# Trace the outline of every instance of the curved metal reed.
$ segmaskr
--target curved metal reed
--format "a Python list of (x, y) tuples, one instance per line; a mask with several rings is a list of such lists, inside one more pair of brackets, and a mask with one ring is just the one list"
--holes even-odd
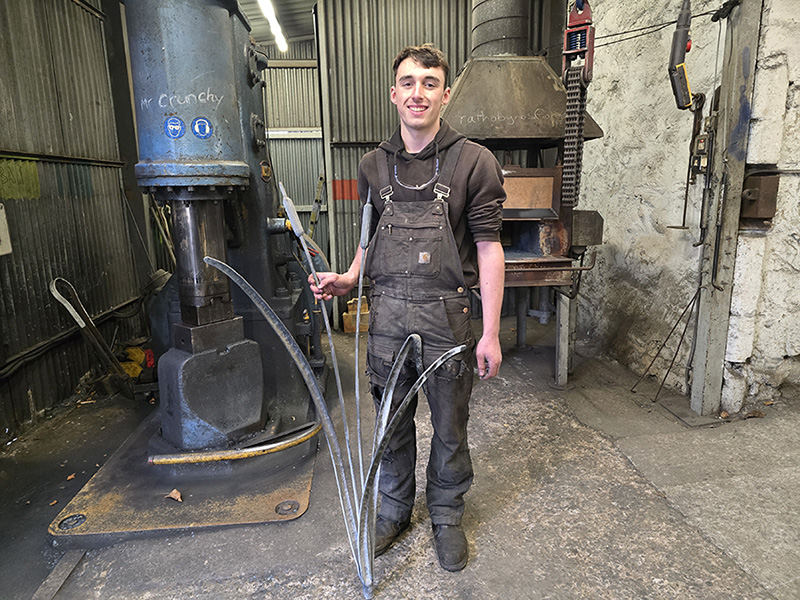
[[(411, 334), (405, 341), (390, 371), (375, 425), (369, 469), (364, 473), (360, 402), (356, 397), (356, 451), (358, 455), (360, 478), (355, 478), (353, 450), (347, 426), (348, 421), (330, 325), (324, 305), (322, 310), (329, 341), (334, 371), (337, 375), (337, 385), (345, 438), (344, 452), (313, 370), (294, 337), (271, 307), (243, 277), (227, 264), (212, 257), (205, 257), (203, 261), (226, 274), (251, 300), (274, 330), (297, 366), (309, 390), (327, 440), (349, 544), (365, 598), (372, 599), (374, 592), (374, 532), (378, 495), (376, 482), (379, 476), (381, 459), (392, 435), (411, 404), (411, 400), (433, 372), (445, 362), (465, 349), (466, 345), (457, 346), (444, 353), (426, 369), (422, 370), (422, 342), (419, 335)], [(413, 349), (419, 377), (393, 413), (391, 408), (394, 391), (403, 364)], [(308, 247), (304, 240), (302, 226), (292, 203), (281, 186), (284, 206), (305, 253), (315, 281), (319, 281)], [(362, 229), (362, 260), (359, 275), (359, 303), (363, 275), (364, 255), (367, 249), (369, 227), (365, 225)], [(350, 473), (350, 483), (347, 478), (343, 455), (346, 454)], [(356, 364), (356, 381), (358, 381), (358, 364)], [(370, 219), (365, 208), (364, 219)]]

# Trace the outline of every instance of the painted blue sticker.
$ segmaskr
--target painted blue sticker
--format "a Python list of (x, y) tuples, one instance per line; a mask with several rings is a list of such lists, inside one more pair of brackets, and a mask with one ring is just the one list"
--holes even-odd
[(167, 136), (172, 139), (177, 139), (182, 137), (185, 133), (185, 124), (182, 119), (173, 116), (166, 119), (164, 123), (164, 131)]
[(191, 127), (195, 136), (201, 139), (207, 139), (213, 134), (213, 128), (211, 122), (206, 117), (198, 117), (193, 120)]

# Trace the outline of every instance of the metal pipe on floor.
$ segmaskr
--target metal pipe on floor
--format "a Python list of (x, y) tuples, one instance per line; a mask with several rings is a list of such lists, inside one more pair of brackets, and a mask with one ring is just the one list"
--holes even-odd
[(274, 453), (297, 446), (317, 435), (322, 428), (321, 424), (317, 422), (312, 422), (295, 435), (286, 440), (279, 442), (273, 442), (254, 447), (226, 450), (215, 450), (203, 452), (193, 452), (163, 455), (155, 455), (148, 457), (148, 464), (157, 465), (192, 464), (244, 459)]

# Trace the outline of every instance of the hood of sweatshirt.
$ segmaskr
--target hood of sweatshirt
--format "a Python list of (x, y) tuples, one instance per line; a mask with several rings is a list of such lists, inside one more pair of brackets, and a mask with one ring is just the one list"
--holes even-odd
[(430, 143), (417, 154), (410, 154), (405, 151), (399, 125), (390, 139), (381, 143), (379, 147), (387, 152), (391, 154), (395, 154), (406, 162), (416, 159), (423, 160), (435, 155), (438, 147), (439, 152), (443, 151), (465, 136), (454, 129), (444, 120), (440, 120), (440, 128), (432, 142)]

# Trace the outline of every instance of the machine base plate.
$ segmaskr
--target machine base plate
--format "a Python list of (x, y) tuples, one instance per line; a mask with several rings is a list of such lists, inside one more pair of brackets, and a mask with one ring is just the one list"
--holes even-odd
[[(87, 548), (108, 545), (131, 538), (175, 533), (206, 528), (291, 520), (303, 515), (308, 507), (318, 440), (314, 438), (296, 447), (274, 454), (213, 464), (206, 472), (196, 466), (180, 474), (170, 467), (147, 465), (148, 441), (159, 431), (160, 421), (158, 414), (154, 414), (143, 422), (53, 521), (47, 529), (59, 545)], [(183, 502), (167, 497), (175, 488), (179, 491)]]

